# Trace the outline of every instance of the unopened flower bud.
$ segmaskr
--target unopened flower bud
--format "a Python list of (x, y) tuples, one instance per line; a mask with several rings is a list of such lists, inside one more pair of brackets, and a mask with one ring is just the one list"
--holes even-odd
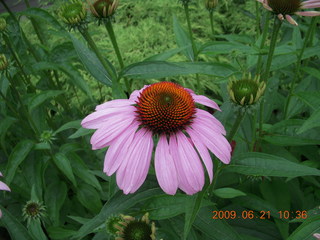
[(205, 6), (207, 9), (207, 10), (211, 11), (215, 8), (216, 8), (218, 4), (218, 0), (206, 0), (205, 5)]
[(70, 28), (80, 27), (81, 25), (86, 24), (86, 19), (87, 13), (85, 5), (79, 0), (72, 0), (71, 2), (63, 5), (60, 9), (59, 14), (61, 18), (65, 23), (69, 25)]
[(45, 212), (46, 210), (45, 206), (42, 203), (42, 202), (31, 200), (27, 202), (23, 208), (22, 213), (23, 211), (23, 217), (26, 221), (27, 219), (28, 224), (32, 221), (36, 220), (40, 220), (46, 216)]
[(231, 100), (235, 103), (239, 105), (244, 106), (251, 105), (257, 102), (263, 94), (265, 90), (266, 85), (264, 81), (260, 82), (259, 80), (260, 78), (261, 77), (257, 76), (253, 79), (251, 78), (251, 74), (248, 74), (248, 76), (244, 75), (241, 80), (236, 80), (235, 78), (231, 79), (228, 85), (228, 90)]
[(93, 3), (91, 1), (87, 0), (91, 11), (94, 16), (99, 19), (107, 19), (111, 18), (114, 14), (118, 6), (119, 2), (119, 0), (98, 0)]

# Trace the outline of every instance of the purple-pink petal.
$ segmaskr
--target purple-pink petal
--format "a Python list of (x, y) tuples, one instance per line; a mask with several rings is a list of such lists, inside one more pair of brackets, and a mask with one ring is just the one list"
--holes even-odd
[(218, 105), (214, 101), (210, 99), (205, 96), (201, 95), (191, 94), (191, 95), (195, 102), (196, 102), (209, 107), (217, 110), (221, 111), (221, 110)]
[(289, 15), (285, 15), (286, 20), (291, 24), (297, 26), (298, 26), (298, 23)]
[(319, 8), (320, 6), (320, 2), (319, 1), (317, 2), (306, 3), (305, 1), (301, 8), (303, 9), (314, 8)]
[(115, 99), (117, 100), (112, 100), (96, 106), (95, 110), (98, 111), (103, 110), (107, 108), (116, 108), (128, 106), (134, 104), (135, 104), (135, 102), (127, 99)]
[(112, 141), (110, 146), (105, 156), (104, 165), (104, 169), (103, 171), (109, 176), (110, 176), (116, 171), (117, 171), (124, 158), (127, 154), (129, 148), (135, 135), (135, 133), (138, 128), (138, 122), (133, 122), (127, 129), (126, 131), (125, 131)]
[(176, 168), (174, 161), (169, 151), (169, 147), (166, 135), (165, 134), (161, 134), (156, 148), (155, 155), (155, 159), (154, 161), (157, 179), (160, 186), (163, 190), (165, 192), (168, 194), (173, 195), (176, 193), (178, 186), (178, 180)]
[(106, 125), (111, 125), (114, 121), (115, 117), (116, 121), (120, 121), (129, 117), (133, 118), (132, 117), (134, 114), (135, 108), (132, 106), (124, 106), (126, 107), (121, 107), (121, 109), (117, 108), (105, 108), (107, 109), (97, 111), (89, 115), (83, 119), (81, 123), (82, 127), (89, 129), (97, 129)]
[(114, 119), (114, 122), (107, 125), (96, 130), (96, 131), (92, 136), (90, 142), (92, 145), (92, 149), (98, 149), (103, 148), (109, 145), (111, 141), (121, 134), (124, 131), (129, 127), (132, 122), (133, 122), (134, 118), (131, 117), (121, 121), (116, 121), (118, 120)]
[(200, 120), (201, 122), (211, 126), (212, 129), (224, 135), (226, 135), (226, 132), (224, 127), (219, 120), (218, 120), (212, 115), (206, 111), (205, 111), (201, 109), (196, 109), (196, 113), (195, 114), (196, 118), (195, 121), (199, 121)]
[(202, 165), (198, 155), (194, 148), (189, 141), (185, 135), (181, 132), (176, 132), (177, 145), (177, 149), (170, 148), (171, 151), (177, 151), (178, 158), (175, 159), (179, 178), (179, 187), (188, 194), (193, 194), (197, 192), (202, 190), (204, 183), (204, 173)]
[(11, 191), (9, 187), (4, 183), (1, 181), (0, 182), (0, 190), (9, 191)]
[(191, 139), (198, 139), (198, 141), (200, 141), (209, 148), (212, 153), (220, 159), (223, 163), (228, 164), (230, 163), (231, 155), (231, 147), (229, 143), (224, 136), (213, 131), (209, 128), (200, 124), (195, 121), (192, 125), (192, 129), (188, 128), (187, 130), (188, 134), (193, 135)]
[(153, 146), (152, 133), (145, 129), (141, 129), (136, 133), (131, 145), (119, 168), (117, 172), (117, 181), (119, 188), (123, 190), (124, 194), (132, 193), (141, 186), (147, 175), (149, 166), (150, 164)]
[(301, 12), (296, 12), (297, 15), (304, 16), (308, 16), (312, 17), (316, 16), (320, 16), (320, 12), (316, 11), (305, 11)]

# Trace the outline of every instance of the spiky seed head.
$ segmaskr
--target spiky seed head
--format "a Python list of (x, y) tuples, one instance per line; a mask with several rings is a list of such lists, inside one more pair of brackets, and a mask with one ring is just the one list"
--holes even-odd
[(26, 219), (29, 225), (31, 221), (38, 220), (42, 220), (46, 215), (46, 208), (43, 204), (42, 202), (38, 201), (31, 200), (27, 202), (23, 208), (22, 213), (23, 211), (23, 217), (25, 221)]
[(205, 6), (208, 11), (213, 11), (213, 9), (217, 7), (218, 3), (218, 0), (206, 0), (205, 5)]
[(78, 0), (70, 0), (72, 1), (68, 3), (63, 5), (62, 6), (59, 11), (59, 14), (62, 20), (71, 28), (75, 28), (80, 26), (86, 24), (87, 11), (85, 5), (82, 1)]
[(124, 222), (124, 219), (120, 216), (112, 216), (108, 218), (106, 222), (106, 228), (107, 232), (111, 235), (116, 236), (118, 232), (122, 230), (123, 225), (120, 224)]
[(253, 79), (251, 78), (251, 74), (244, 74), (242, 78), (240, 80), (236, 80), (234, 77), (229, 81), (228, 86), (228, 92), (230, 96), (230, 99), (235, 103), (242, 106), (246, 106), (254, 104), (260, 99), (263, 94), (265, 90), (266, 85), (264, 81), (259, 81), (260, 77), (258, 76), (257, 76)]
[(7, 70), (7, 69), (9, 65), (8, 61), (7, 60), (5, 55), (4, 54), (0, 54), (0, 71), (4, 71)]
[(122, 222), (119, 222), (121, 227), (120, 228), (117, 234), (118, 234), (116, 238), (116, 239), (127, 240), (156, 240), (155, 236), (156, 230), (155, 225), (152, 221), (151, 225), (149, 219), (149, 215), (147, 212), (142, 218), (137, 220), (134, 218), (130, 216), (126, 216), (122, 215), (121, 216), (123, 220)]
[(272, 8), (273, 12), (277, 14), (281, 14), (284, 16), (288, 14), (290, 15), (300, 10), (301, 6), (301, 1), (299, 0), (269, 0), (268, 3), (268, 5)]

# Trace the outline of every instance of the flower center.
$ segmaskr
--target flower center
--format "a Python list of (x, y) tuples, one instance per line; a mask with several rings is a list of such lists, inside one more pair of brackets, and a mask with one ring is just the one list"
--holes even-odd
[(142, 221), (136, 221), (129, 223), (125, 229), (123, 235), (124, 235), (123, 238), (125, 240), (151, 240), (152, 231), (150, 226), (146, 223)]
[(299, 10), (301, 6), (301, 1), (299, 0), (269, 0), (268, 3), (269, 5), (273, 10), (276, 14), (280, 14), (284, 15), (289, 14), (289, 15), (299, 11)]
[(147, 127), (155, 133), (171, 133), (183, 129), (190, 124), (195, 112), (195, 106), (193, 98), (187, 90), (177, 84), (169, 82), (161, 82), (159, 83), (153, 84), (143, 90), (137, 102), (137, 107), (136, 105), (139, 121), (146, 127)]

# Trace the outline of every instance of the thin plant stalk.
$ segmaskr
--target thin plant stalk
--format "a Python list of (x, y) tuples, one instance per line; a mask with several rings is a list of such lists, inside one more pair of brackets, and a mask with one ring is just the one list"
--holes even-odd
[(212, 40), (216, 39), (215, 38), (214, 35), (214, 31), (213, 16), (213, 10), (210, 10), (209, 13), (210, 23), (212, 35)]
[[(259, 47), (260, 51), (264, 48), (265, 42), (266, 40), (269, 27), (270, 12), (266, 12), (265, 19), (264, 27), (263, 30), (261, 38), (261, 41)], [(256, 74), (261, 74), (262, 60), (262, 54), (259, 54), (257, 64), (256, 70)]]
[[(109, 20), (105, 22), (105, 26), (112, 43), (113, 47), (117, 57), (121, 70), (124, 68), (124, 65), (122, 56), (119, 48), (118, 45), (116, 38), (111, 21), (112, 20)], [(127, 78), (124, 78), (125, 84), (128, 92), (131, 92), (131, 88)]]
[(227, 139), (230, 143), (232, 141), (240, 126), (240, 125), (244, 118), (246, 113), (246, 109), (240, 108), (239, 107), (238, 113), (236, 119), (236, 120), (233, 125), (227, 137)]
[(195, 43), (193, 39), (193, 35), (191, 25), (189, 11), (189, 5), (190, 4), (186, 3), (184, 5), (183, 3), (185, 12), (188, 28), (188, 29), (190, 36), (191, 43), (194, 56), (194, 59), (198, 58), (197, 57), (197, 49)]
[(80, 32), (89, 45), (96, 55), (105, 69), (109, 74), (113, 80), (117, 80), (116, 74), (115, 74), (113, 70), (101, 54), (95, 43), (91, 37), (87, 29), (85, 28), (83, 29), (79, 29)]
[(316, 24), (316, 18), (312, 18), (311, 23), (306, 34), (302, 48), (299, 53), (297, 62), (295, 70), (296, 70), (295, 73), (294, 77), (292, 79), (290, 86), (289, 93), (288, 97), (286, 101), (284, 112), (285, 119), (287, 119), (288, 115), (288, 110), (291, 98), (292, 98), (295, 85), (298, 80), (300, 80), (301, 76), (300, 75), (301, 63), (304, 52), (309, 42), (310, 37), (314, 27)]
[(261, 17), (260, 12), (260, 3), (257, 1), (255, 2), (256, 6), (255, 4), (256, 10), (256, 22), (257, 34), (258, 32), (257, 36), (259, 37), (261, 33), (261, 27), (260, 29), (261, 20), (260, 22)]
[[(275, 49), (276, 45), (276, 43), (279, 31), (282, 24), (282, 21), (278, 19), (279, 18), (275, 15), (274, 19), (274, 23), (273, 28), (269, 50), (268, 54), (266, 67), (263, 75), (262, 76), (262, 80), (266, 82), (267, 82), (269, 77), (271, 65)], [(261, 138), (262, 134), (262, 128), (264, 116), (263, 117), (264, 105), (264, 101), (262, 100), (260, 104), (260, 110), (259, 129), (259, 135)]]

